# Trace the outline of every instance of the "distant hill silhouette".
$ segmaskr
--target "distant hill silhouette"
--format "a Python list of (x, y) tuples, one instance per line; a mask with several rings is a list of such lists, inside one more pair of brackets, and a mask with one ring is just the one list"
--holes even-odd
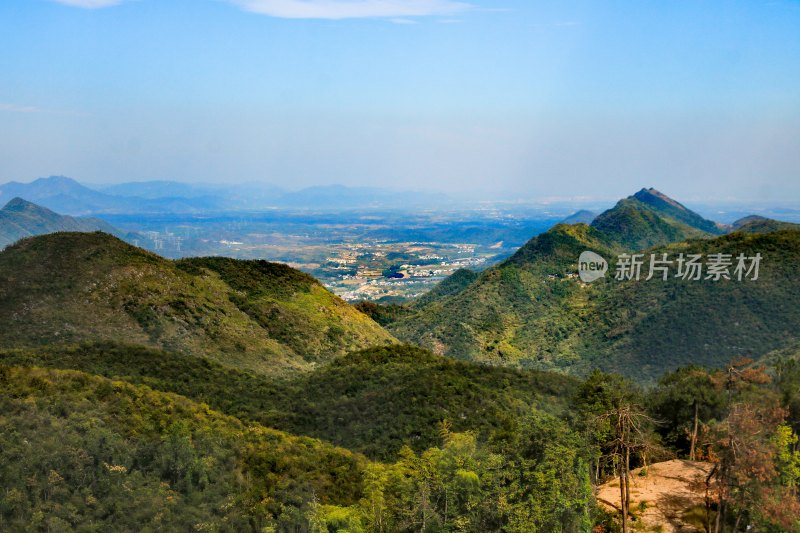
[(780, 221), (757, 215), (751, 215), (742, 218), (734, 222), (731, 226), (731, 231), (740, 231), (750, 233), (766, 233), (786, 229), (790, 229), (800, 230), (800, 224)]
[(562, 220), (561, 223), (566, 224), (576, 224), (578, 223), (591, 224), (594, 219), (596, 218), (597, 214), (591, 211), (582, 209), (576, 212)]
[(78, 218), (60, 215), (48, 209), (15, 196), (0, 211), (0, 249), (22, 238), (50, 233), (67, 231), (74, 232), (83, 232), (102, 231), (113, 234), (120, 234), (117, 230), (104, 221), (94, 218)]
[(166, 180), (123, 183), (95, 188), (88, 187), (71, 178), (60, 175), (37, 179), (29, 183), (10, 182), (0, 185), (0, 203), (5, 198), (19, 197), (61, 213), (70, 215), (210, 212), (243, 209), (259, 209), (280, 207), (298, 209), (412, 208), (416, 206), (435, 206), (450, 201), (445, 194), (392, 190), (375, 187), (352, 187), (337, 185), (310, 187), (290, 192), (269, 184), (195, 185)]

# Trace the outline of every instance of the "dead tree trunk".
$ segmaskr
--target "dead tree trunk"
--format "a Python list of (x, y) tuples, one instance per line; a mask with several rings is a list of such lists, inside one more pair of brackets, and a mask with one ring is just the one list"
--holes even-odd
[(693, 429), (691, 438), (690, 453), (689, 459), (692, 461), (696, 461), (696, 445), (698, 433), (699, 417), (699, 404), (695, 399), (694, 406), (694, 418)]

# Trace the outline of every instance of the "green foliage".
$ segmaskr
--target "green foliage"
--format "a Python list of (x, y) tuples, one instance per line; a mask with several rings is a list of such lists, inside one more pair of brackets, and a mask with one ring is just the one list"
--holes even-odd
[[(577, 255), (586, 248), (608, 254), (651, 238), (659, 242), (711, 229), (679, 205), (647, 195), (625, 202), (595, 225), (560, 225), (528, 243), (506, 262), (480, 274), (458, 272), (428, 298), (406, 306), (346, 305), (308, 276), (281, 264), (213, 258), (166, 261), (102, 234), (63, 234), (24, 240), (0, 254), (0, 320), (11, 325), (0, 334), (0, 437), (0, 530), (271, 531), (317, 532), (588, 531), (595, 522), (613, 527), (613, 520), (594, 507), (590, 482), (619, 471), (620, 459), (608, 451), (620, 437), (607, 413), (648, 404), (668, 453), (684, 453), (696, 412), (707, 457), (717, 461), (723, 524), (748, 524), (764, 531), (792, 531), (798, 514), (800, 365), (792, 350), (775, 353), (774, 385), (762, 370), (742, 361), (713, 372), (692, 366), (666, 374), (647, 394), (623, 376), (588, 369), (596, 366), (645, 380), (686, 363), (722, 364), (730, 353), (760, 354), (787, 344), (800, 322), (793, 268), (800, 256), (800, 232), (746, 233), (665, 245), (656, 251), (761, 253), (764, 257), (759, 283), (578, 283), (573, 277)], [(661, 445), (645, 422), (628, 446), (635, 462)], [(381, 345), (394, 340), (369, 317), (443, 354), (492, 364), (484, 366), (448, 358), (411, 345)], [(580, 383), (565, 372), (588, 373)], [(562, 374), (532, 368), (558, 368)]]
[(415, 307), (422, 307), (440, 298), (457, 294), (461, 292), (480, 276), (478, 272), (464, 268), (460, 268), (436, 285), (430, 290), (411, 303)]
[(680, 452), (689, 455), (696, 412), (698, 423), (701, 428), (712, 421), (721, 419), (724, 414), (724, 397), (723, 392), (714, 380), (711, 373), (696, 366), (687, 366), (666, 374), (659, 381), (659, 386), (650, 394), (648, 401), (651, 411), (660, 422), (658, 430), (665, 442)]
[(217, 273), (223, 281), (236, 291), (242, 291), (250, 298), (257, 298), (267, 296), (283, 299), (288, 299), (299, 293), (309, 293), (314, 286), (319, 285), (318, 281), (311, 276), (281, 263), (274, 263), (262, 260), (240, 260), (223, 257), (203, 257), (199, 258), (187, 258), (176, 261), (175, 266), (193, 275), (202, 275), (205, 270)]
[(651, 208), (663, 216), (684, 224), (692, 228), (712, 234), (719, 234), (724, 233), (725, 228), (718, 224), (701, 216), (660, 192), (652, 188), (641, 190), (628, 199), (637, 201)]
[(274, 375), (313, 366), (354, 349), (394, 342), (393, 338), (374, 322), (329, 292), (311, 277), (286, 266), (260, 261), (242, 261), (220, 258), (204, 258), (172, 262), (129, 245), (109, 235), (98, 233), (63, 233), (25, 239), (0, 253), (0, 321), (10, 326), (0, 330), (0, 346), (9, 347), (124, 339), (131, 342), (211, 358), (225, 365)]
[(712, 382), (725, 394), (720, 420), (709, 425), (707, 440), (711, 446), (709, 456), (717, 463), (713, 472), (716, 484), (717, 500), (716, 519), (719, 531), (737, 531), (745, 529), (754, 529), (762, 531), (800, 531), (800, 499), (793, 484), (795, 444), (791, 428), (784, 423), (785, 409), (781, 402), (781, 397), (763, 366), (755, 366), (749, 359), (738, 359), (712, 374)]
[(576, 384), (572, 378), (539, 372), (477, 366), (444, 358), (412, 346), (392, 346), (353, 353), (311, 373), (290, 378), (275, 379), (226, 367), (210, 360), (135, 346), (105, 343), (70, 347), (0, 352), (0, 364), (70, 368), (150, 386), (159, 390), (178, 393), (239, 418), (298, 434), (314, 436), (381, 459), (393, 459), (405, 443), (420, 451), (439, 443), (438, 424), (446, 419), (456, 431), (474, 430), (485, 440), (504, 441), (515, 430), (518, 416), (535, 406), (558, 414), (565, 410)]
[[(721, 253), (754, 255), (761, 252), (763, 258), (758, 281), (713, 282), (705, 280), (693, 282), (672, 279), (665, 282), (644, 282), (625, 284), (607, 292), (597, 310), (598, 320), (592, 325), (596, 339), (615, 331), (618, 336), (607, 340), (609, 359), (606, 368), (655, 378), (665, 371), (693, 363), (709, 367), (720, 367), (733, 357), (744, 355), (755, 359), (796, 339), (794, 324), (800, 325), (800, 308), (785, 303), (800, 299), (800, 285), (793, 267), (800, 259), (800, 231), (783, 231), (769, 234), (751, 234), (736, 233), (710, 240), (692, 241), (655, 250), (672, 253)], [(626, 356), (613, 356), (615, 350)]]
[(782, 484), (791, 490), (796, 493), (798, 487), (800, 487), (800, 450), (798, 447), (798, 436), (787, 423), (779, 425), (775, 434), (775, 444), (777, 448), (777, 458), (776, 465)]
[(437, 425), (445, 419), (455, 431), (473, 430), (484, 439), (503, 440), (514, 430), (517, 417), (534, 406), (558, 412), (566, 407), (564, 399), (574, 387), (574, 381), (565, 377), (536, 372), (523, 372), (501, 368), (488, 368), (452, 360), (412, 346), (393, 346), (370, 349), (350, 354), (294, 382), (293, 403), (284, 410), (290, 414), (292, 431), (317, 436), (364, 453), (371, 457), (392, 458), (404, 443), (419, 451), (435, 445), (439, 439)]
[(766, 218), (754, 217), (751, 221), (747, 222), (736, 228), (736, 231), (748, 233), (768, 233), (783, 230), (800, 230), (800, 224), (780, 221)]
[(657, 209), (634, 198), (627, 198), (618, 202), (614, 209), (604, 212), (592, 221), (592, 227), (603, 233), (610, 240), (626, 249), (633, 250), (639, 250), (696, 237), (709, 236), (704, 230), (695, 228), (683, 222), (666, 215), (663, 211)]
[[(337, 528), (344, 522), (347, 527), (362, 527), (368, 531), (408, 532), (413, 531), (438, 532), (450, 531), (569, 532), (587, 531), (590, 525), (591, 493), (586, 464), (579, 452), (579, 442), (562, 422), (546, 415), (534, 415), (523, 419), (516, 437), (503, 454), (496, 453), (492, 447), (481, 445), (471, 433), (446, 433), (443, 445), (415, 454), (408, 448), (403, 450), (397, 463), (385, 466), (375, 465), (369, 470), (361, 502), (347, 513), (334, 508)], [(332, 531), (329, 509), (322, 508), (322, 521)]]
[(356, 303), (354, 307), (371, 318), (380, 325), (385, 327), (402, 318), (411, 314), (411, 310), (408, 306), (401, 304), (382, 304), (366, 301)]
[(419, 309), (416, 313), (389, 326), (390, 331), (400, 338), (426, 346), (436, 352), (454, 357), (498, 364), (538, 368), (568, 368), (577, 361), (574, 333), (578, 330), (585, 311), (588, 293), (567, 277), (573, 272), (575, 259), (588, 246), (601, 251), (606, 249), (598, 232), (583, 224), (573, 225), (561, 224), (532, 240), (505, 262), (484, 272), (469, 286), (457, 293), (435, 300)]
[[(589, 525), (591, 491), (580, 439), (558, 418), (534, 412), (520, 416), (516, 430), (500, 442), (481, 442), (474, 433), (453, 433), (445, 423), (439, 432), (444, 444), (416, 453), (405, 446), (394, 464), (368, 463), (364, 458), (309, 438), (293, 436), (258, 425), (248, 425), (179, 396), (79, 372), (0, 366), (4, 394), (0, 396), (0, 482), (5, 489), (0, 504), (0, 527), (5, 530), (224, 531), (584, 531)], [(380, 353), (361, 356), (378, 362)]]
[(644, 403), (643, 393), (637, 385), (617, 374), (607, 374), (595, 369), (579, 386), (574, 396), (571, 410), (568, 416), (572, 426), (582, 434), (591, 456), (593, 470), (593, 480), (598, 483), (607, 477), (612, 476), (616, 473), (616, 459), (607, 457), (609, 444), (615, 442), (616, 436), (614, 422), (608, 414), (627, 406), (637, 406)]
[(308, 438), (299, 438), (258, 426), (249, 426), (178, 396), (78, 372), (3, 367), (3, 393), (0, 397), (0, 446), (0, 483), (5, 489), (0, 500), (0, 529), (7, 531), (77, 530), (82, 531), (258, 531), (270, 526), (283, 530), (306, 529), (305, 513), (313, 496), (326, 505), (353, 505), (361, 496), (364, 458)]
[(775, 372), (775, 385), (778, 392), (781, 395), (782, 403), (787, 410), (787, 421), (793, 429), (795, 433), (800, 433), (800, 357), (800, 349), (794, 345), (790, 351), (794, 353), (794, 357), (782, 357), (774, 362)]

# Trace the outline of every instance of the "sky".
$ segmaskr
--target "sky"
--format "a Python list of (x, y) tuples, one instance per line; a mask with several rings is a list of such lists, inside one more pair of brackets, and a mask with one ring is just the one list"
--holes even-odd
[(0, 3), (0, 182), (64, 174), (85, 183), (161, 180), (192, 182), (264, 182), (288, 188), (332, 184), (452, 191), (517, 198), (558, 197), (616, 198), (650, 185), (682, 200), (760, 199), (800, 202), (800, 1), (634, 0), (630, 1), (444, 0), (14, 0)]

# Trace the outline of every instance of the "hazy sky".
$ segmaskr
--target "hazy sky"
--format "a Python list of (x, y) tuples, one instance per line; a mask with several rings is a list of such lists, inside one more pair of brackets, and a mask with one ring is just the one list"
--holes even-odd
[(89, 183), (160, 179), (187, 181), (265, 181), (291, 188), (314, 184), (385, 185), (407, 188), (502, 190), (529, 197), (541, 195), (617, 197), (651, 185), (682, 199), (765, 198), (800, 201), (800, 0), (545, 1), (527, 0), (15, 0), (0, 3), (0, 183), (61, 173)]

